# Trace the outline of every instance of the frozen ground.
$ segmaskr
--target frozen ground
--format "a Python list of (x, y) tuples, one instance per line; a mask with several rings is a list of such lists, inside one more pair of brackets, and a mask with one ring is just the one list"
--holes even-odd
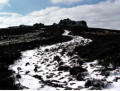
[[(71, 41), (60, 43), (48, 46), (41, 46), (38, 48), (33, 50), (29, 50), (24, 52), (22, 52), (22, 56), (21, 59), (17, 60), (13, 65), (10, 65), (9, 69), (14, 71), (13, 76), (15, 79), (15, 83), (20, 89), (47, 90), (72, 89), (76, 90), (83, 89), (81, 90), (88, 89), (94, 89), (115, 90), (115, 89), (119, 90), (120, 88), (120, 69), (118, 68), (115, 70), (113, 70), (109, 71), (109, 76), (104, 75), (106, 74), (101, 74), (102, 69), (104, 69), (104, 67), (100, 65), (99, 65), (97, 60), (95, 60), (92, 62), (85, 62), (82, 64), (79, 63), (79, 61), (83, 62), (83, 59), (80, 58), (77, 54), (77, 53), (72, 54), (75, 47), (80, 46), (78, 45), (84, 46), (93, 41), (89, 39), (84, 39), (84, 38), (79, 36), (75, 36), (69, 35), (70, 32), (66, 30), (65, 31), (63, 35), (64, 36), (69, 36), (73, 38)], [(78, 75), (71, 75), (69, 70), (72, 68), (77, 67), (79, 66), (87, 70), (83, 73), (84, 75), (82, 80), (77, 80)], [(89, 82), (87, 81), (93, 81), (92, 86), (91, 84), (87, 85), (85, 84)], [(94, 88), (96, 87), (96, 83), (99, 88)], [(110, 65), (109, 68), (112, 68), (112, 65)]]

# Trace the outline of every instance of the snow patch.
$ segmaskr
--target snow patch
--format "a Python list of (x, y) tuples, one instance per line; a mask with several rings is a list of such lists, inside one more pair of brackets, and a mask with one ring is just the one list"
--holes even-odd
[[(75, 47), (80, 46), (84, 46), (92, 42), (92, 40), (83, 38), (83, 37), (78, 36), (74, 36), (70, 35), (70, 31), (66, 30), (65, 31), (63, 34), (63, 36), (69, 36), (73, 38), (72, 40), (66, 42), (60, 43), (55, 44), (47, 46), (40, 46), (40, 47), (33, 50), (22, 52), (22, 56), (21, 59), (17, 60), (13, 65), (10, 65), (9, 69), (14, 71), (15, 72), (13, 75), (15, 79), (15, 85), (20, 84), (20, 87), (24, 88), (22, 89), (41, 90), (52, 90), (75, 89), (88, 89), (90, 88), (85, 88), (85, 84), (88, 79), (99, 79), (97, 80), (107, 79), (105, 80), (114, 83), (110, 86), (112, 87), (105, 88), (104, 90), (111, 89), (120, 89), (119, 84), (120, 86), (120, 80), (116, 81), (118, 82), (113, 82), (113, 81), (116, 77), (120, 77), (120, 69), (117, 69), (110, 72), (110, 76), (106, 77), (102, 75), (100, 69), (101, 69), (105, 68), (97, 63), (99, 62), (96, 60), (93, 62), (86, 62), (82, 65), (81, 65), (78, 63), (78, 59), (81, 60), (82, 60), (76, 53), (72, 54)], [(81, 66), (86, 69), (87, 70), (87, 74), (84, 78), (84, 81), (78, 81), (75, 76), (70, 75), (69, 71), (62, 71), (58, 70), (60, 66), (69, 67), (73, 68), (71, 67)], [(18, 79), (17, 75), (21, 75), (20, 76)], [(109, 66), (112, 67), (112, 65)]]

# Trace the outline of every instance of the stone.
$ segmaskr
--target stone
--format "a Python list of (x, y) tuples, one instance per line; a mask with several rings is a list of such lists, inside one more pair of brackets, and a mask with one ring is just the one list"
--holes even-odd
[(54, 59), (55, 60), (58, 62), (62, 61), (61, 60), (59, 56), (55, 56)]
[(61, 20), (60, 21), (58, 25), (63, 26), (77, 26), (84, 27), (88, 27), (86, 21), (81, 20), (83, 21), (74, 21), (68, 18), (67, 19)]
[(32, 76), (40, 80), (43, 80), (41, 76), (37, 75)]
[(86, 89), (87, 88), (91, 86), (92, 86), (92, 81), (91, 80), (87, 80), (85, 84)]
[(59, 66), (63, 65), (65, 63), (63, 62), (59, 62)]
[(78, 62), (81, 66), (82, 65), (86, 62), (79, 60), (78, 60)]
[(18, 75), (17, 73), (16, 78), (20, 79), (21, 77), (19, 73)]
[(105, 85), (104, 81), (99, 80), (95, 79), (91, 80), (88, 80), (85, 84), (85, 86), (86, 88), (91, 87), (92, 90), (100, 90), (105, 87)]
[(74, 67), (70, 69), (70, 74), (72, 75), (76, 75), (83, 72), (87, 71), (87, 70), (79, 66), (78, 67)]
[(84, 79), (84, 75), (80, 73), (79, 73), (76, 78), (78, 81), (83, 81)]
[(58, 69), (58, 71), (69, 71), (70, 69), (70, 67), (68, 66), (60, 66)]
[(31, 65), (30, 64), (28, 61), (25, 66)]

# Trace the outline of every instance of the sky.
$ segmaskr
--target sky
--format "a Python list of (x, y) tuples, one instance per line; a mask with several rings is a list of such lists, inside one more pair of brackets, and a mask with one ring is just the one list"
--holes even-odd
[(120, 0), (0, 0), (0, 28), (11, 27), (9, 26), (27, 25), (32, 25), (35, 23), (43, 23), (47, 25), (55, 23), (58, 23), (60, 19), (70, 18), (70, 19), (79, 21), (80, 20), (85, 20), (88, 24), (89, 27), (105, 28), (112, 29), (116, 29), (120, 30)]

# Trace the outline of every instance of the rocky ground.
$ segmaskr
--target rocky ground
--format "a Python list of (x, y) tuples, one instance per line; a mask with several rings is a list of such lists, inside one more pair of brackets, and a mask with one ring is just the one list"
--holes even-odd
[(106, 68), (104, 66), (100, 65), (98, 60), (94, 60), (93, 62), (89, 62), (82, 58), (76, 53), (73, 52), (76, 47), (80, 46), (84, 46), (89, 44), (89, 43), (93, 41), (90, 39), (86, 39), (82, 37), (78, 36), (69, 35), (70, 33), (70, 31), (66, 30), (65, 31), (63, 34), (63, 36), (67, 36), (72, 37), (72, 40), (65, 42), (55, 44), (47, 46), (40, 46), (40, 47), (33, 50), (22, 52), (22, 54), (21, 58), (14, 63), (15, 64), (10, 65), (9, 69), (15, 72), (12, 75), (15, 80), (15, 85), (20, 89), (25, 89), (44, 90), (70, 90), (75, 90), (94, 89), (92, 90), (114, 89), (119, 86), (120, 70), (119, 68), (113, 69), (113, 65), (111, 63), (108, 67), (108, 70), (106, 70)]
[(54, 24), (50, 26), (45, 26), (42, 24), (36, 24), (32, 26), (25, 26), (11, 27), (4, 29), (0, 29), (0, 85), (0, 89), (3, 90), (29, 89), (39, 90), (57, 90), (61, 89), (72, 90), (86, 90), (90, 89), (95, 90), (119, 90), (120, 80), (120, 43), (120, 32), (115, 30), (104, 29), (96, 28), (88, 28), (88, 27), (85, 21), (77, 22), (73, 21), (69, 19), (64, 19), (58, 24)]

